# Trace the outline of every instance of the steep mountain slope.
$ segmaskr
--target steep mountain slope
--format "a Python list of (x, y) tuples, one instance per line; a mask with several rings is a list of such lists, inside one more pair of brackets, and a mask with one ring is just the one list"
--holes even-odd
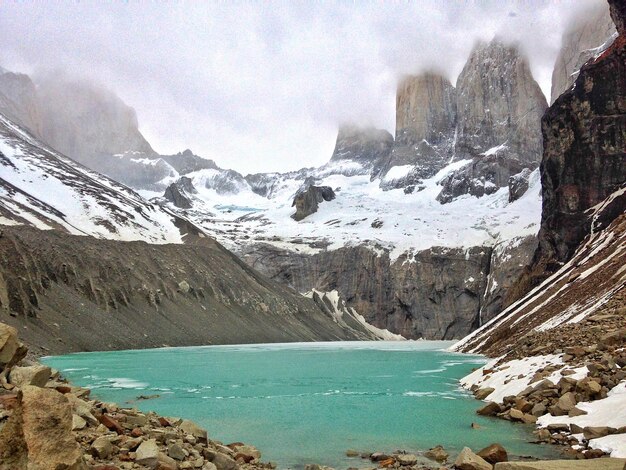
[(19, 328), (27, 341), (38, 346), (38, 351), (57, 353), (80, 350), (246, 342), (351, 339), (376, 339), (381, 335), (362, 322), (342, 322), (326, 308), (258, 274), (188, 221), (146, 200), (128, 188), (90, 170), (45, 146), (0, 114), (0, 225), (4, 226), (0, 234), (0, 314), (5, 321)]
[(130, 189), (84, 167), (43, 145), (5, 117), (0, 114), (0, 211), (2, 224), (27, 224), (43, 229), (60, 228), (70, 233), (123, 240), (142, 240), (154, 243), (180, 243), (182, 239), (183, 220), (158, 206), (147, 201)]
[[(539, 245), (527, 274), (517, 287), (522, 291), (531, 286), (535, 288), (495, 319), (459, 344), (457, 348), (497, 354), (520, 345), (520, 338), (538, 331), (552, 330), (563, 325), (578, 323), (612, 303), (622, 304), (626, 280), (626, 107), (626, 32), (621, 28), (619, 37), (606, 51), (583, 66), (573, 88), (562, 94), (549, 109), (543, 118), (544, 154), (541, 166), (543, 202)], [(617, 20), (620, 13), (613, 12)]]
[(619, 35), (606, 51), (588, 61), (581, 69), (573, 87), (559, 96), (543, 117), (544, 153), (541, 168), (543, 206), (539, 245), (527, 274), (512, 290), (522, 294), (533, 288), (495, 318), (454, 346), (454, 350), (489, 354), (494, 359), (462, 380), (462, 384), (489, 402), (478, 413), (538, 425), (537, 440), (571, 446), (577, 458), (594, 458), (606, 453), (614, 457), (626, 457), (626, 373), (626, 192), (626, 5), (620, 0), (608, 0)]
[(43, 231), (27, 227), (5, 227), (0, 238), (0, 310), (3, 320), (19, 329), (23, 338), (38, 351), (45, 353), (190, 345), (329, 340), (376, 339), (375, 335), (363, 325), (341, 325), (312, 301), (258, 274), (210, 238), (203, 238), (190, 245), (153, 245), (142, 242), (124, 242), (71, 235), (55, 230)]

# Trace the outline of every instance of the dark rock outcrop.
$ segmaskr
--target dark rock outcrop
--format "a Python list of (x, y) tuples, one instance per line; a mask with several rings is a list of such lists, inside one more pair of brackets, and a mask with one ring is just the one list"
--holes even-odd
[(436, 199), (443, 204), (447, 203), (462, 195), (467, 194), (478, 197), (495, 193), (498, 189), (507, 185), (511, 176), (522, 171), (523, 167), (518, 160), (508, 158), (502, 155), (495, 154), (488, 156), (480, 156), (475, 158), (467, 165), (449, 175), (441, 181), (442, 189)]
[(294, 220), (299, 221), (316, 212), (317, 212), (319, 205), (322, 201), (330, 201), (335, 199), (335, 194), (332, 188), (328, 186), (317, 186), (305, 183), (305, 190), (304, 188), (299, 191), (294, 198), (292, 205), (296, 207), (296, 212), (291, 216)]
[(352, 160), (366, 163), (371, 165), (375, 165), (388, 156), (392, 148), (394, 140), (392, 135), (388, 131), (371, 127), (365, 128), (349, 125), (340, 127), (337, 138), (335, 147), (330, 161), (348, 160)]
[(152, 245), (142, 242), (122, 242), (70, 235), (54, 230), (44, 231), (22, 226), (4, 228), (0, 243), (0, 309), (6, 322), (18, 328), (27, 344), (36, 345), (36, 352), (47, 354), (87, 350), (102, 350), (204, 344), (362, 339), (364, 333), (345, 330), (326, 315), (310, 300), (260, 275), (210, 238), (200, 238), (190, 245)]
[[(583, 66), (573, 88), (561, 95), (545, 114), (542, 124), (545, 150), (541, 168), (542, 193), (543, 197), (542, 222), (539, 236), (540, 244), (536, 260), (544, 259), (543, 265), (566, 262), (587, 235), (608, 225), (613, 219), (626, 210), (626, 196), (622, 195), (609, 202), (610, 207), (603, 210), (601, 219), (592, 209), (626, 184), (626, 36), (623, 32), (609, 48), (597, 59)], [(623, 2), (611, 2), (613, 15), (623, 12)]]
[(197, 191), (194, 186), (191, 179), (183, 176), (177, 181), (168, 186), (163, 196), (167, 200), (173, 203), (177, 207), (184, 209), (192, 208), (192, 200), (190, 196), (196, 193)]
[(513, 202), (517, 200), (526, 193), (529, 187), (530, 180), (530, 176), (532, 173), (528, 168), (524, 168), (521, 172), (510, 177), (508, 182), (509, 192), (509, 202)]

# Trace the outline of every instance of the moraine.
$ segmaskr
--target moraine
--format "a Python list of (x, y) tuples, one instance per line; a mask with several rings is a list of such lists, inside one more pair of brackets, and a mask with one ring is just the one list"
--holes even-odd
[[(62, 371), (65, 376), (78, 385), (90, 387), (98, 399), (124, 404), (128, 402), (144, 411), (153, 410), (164, 415), (190, 418), (207, 428), (211, 438), (226, 442), (243, 441), (256, 445), (263, 453), (263, 460), (276, 462), (280, 468), (299, 468), (308, 463), (316, 462), (340, 468), (359, 466), (368, 461), (345, 458), (345, 450), (369, 451), (402, 449), (418, 452), (440, 444), (455, 455), (465, 444), (476, 450), (498, 441), (513, 455), (555, 456), (555, 449), (531, 444), (533, 426), (515, 425), (499, 420), (477, 416), (474, 410), (480, 405), (471, 395), (459, 388), (459, 379), (484, 362), (483, 357), (446, 352), (450, 342), (413, 341), (399, 342), (305, 343), (219, 346), (85, 353), (46, 358), (43, 362)], [(155, 399), (136, 401), (139, 395), (160, 395)], [(471, 422), (479, 424), (479, 429), (471, 429)]]

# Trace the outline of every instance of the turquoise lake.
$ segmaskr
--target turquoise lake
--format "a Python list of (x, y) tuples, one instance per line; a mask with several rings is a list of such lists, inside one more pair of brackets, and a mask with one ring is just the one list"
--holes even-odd
[[(469, 393), (459, 388), (457, 380), (485, 362), (482, 357), (444, 352), (451, 342), (400, 342), (305, 343), (175, 348), (75, 354), (44, 359), (45, 363), (62, 371), (64, 376), (76, 384), (92, 388), (92, 397), (166, 415), (190, 418), (208, 429), (210, 438), (226, 442), (241, 441), (257, 446), (263, 454), (263, 460), (277, 463), (280, 468), (300, 468), (307, 463), (319, 463), (341, 468), (366, 466), (366, 461), (344, 457), (347, 448), (363, 452), (403, 450), (421, 452), (441, 443), (452, 455), (466, 445), (476, 450), (498, 441), (512, 454), (555, 457), (555, 449), (530, 443), (533, 427), (477, 416), (474, 411), (481, 405)], [(158, 394), (159, 398), (137, 401), (137, 396)], [(480, 425), (479, 429), (470, 429), (472, 421)]]

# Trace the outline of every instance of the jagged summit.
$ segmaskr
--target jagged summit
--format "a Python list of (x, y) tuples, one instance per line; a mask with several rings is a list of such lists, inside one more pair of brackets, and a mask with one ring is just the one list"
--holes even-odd
[(542, 148), (541, 137), (539, 133), (541, 118), (547, 106), (546, 100), (539, 86), (533, 77), (526, 59), (520, 52), (517, 46), (505, 44), (496, 38), (487, 44), (481, 43), (476, 45), (457, 80), (457, 109), (458, 115), (457, 136), (455, 149), (457, 158), (473, 157), (484, 154), (494, 147), (506, 145), (509, 156), (536, 167), (541, 158)]
[[(380, 186), (386, 189), (417, 184), (421, 179), (430, 177), (446, 165), (452, 156), (456, 119), (456, 98), (455, 89), (445, 77), (432, 72), (428, 72), (415, 76), (405, 77), (398, 86), (396, 97), (396, 135), (393, 149), (384, 165), (380, 174), (383, 178)], [(407, 170), (402, 176), (397, 178), (388, 176), (393, 167), (401, 167)]]
[(396, 98), (396, 141), (398, 145), (415, 145), (425, 140), (433, 145), (449, 138), (454, 132), (456, 121), (456, 96), (454, 87), (447, 78), (432, 72), (427, 72), (416, 76), (407, 76), (399, 83)]

